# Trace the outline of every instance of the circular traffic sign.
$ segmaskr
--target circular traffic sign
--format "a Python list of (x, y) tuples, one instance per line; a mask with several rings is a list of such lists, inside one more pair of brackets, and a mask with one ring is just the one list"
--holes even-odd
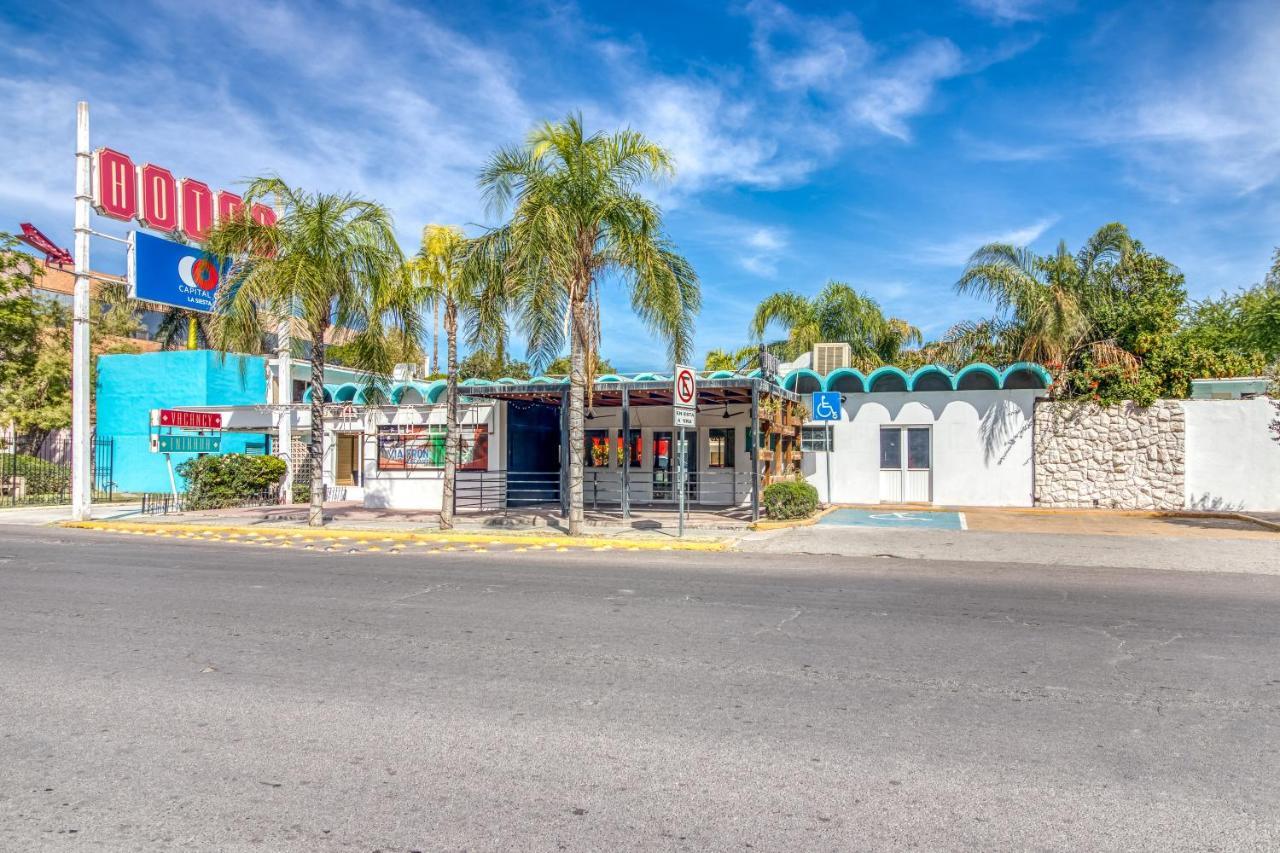
[(679, 405), (690, 406), (694, 405), (696, 396), (696, 377), (693, 370), (687, 367), (680, 367), (677, 371), (675, 386), (675, 402)]

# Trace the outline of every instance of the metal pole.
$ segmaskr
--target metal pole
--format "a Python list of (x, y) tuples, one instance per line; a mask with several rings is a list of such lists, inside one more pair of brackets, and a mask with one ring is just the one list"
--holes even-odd
[(92, 513), (92, 491), (90, 481), (90, 354), (90, 206), (91, 160), (89, 134), (89, 110), (87, 101), (77, 103), (76, 142), (76, 190), (74, 216), (74, 263), (75, 277), (73, 301), (72, 380), (72, 515), (75, 520), (88, 520)]
[(568, 418), (569, 400), (569, 389), (562, 391), (560, 412), (561, 416), (560, 492), (561, 516), (567, 521), (569, 513), (568, 483), (570, 450), (569, 445), (570, 434)]
[(758, 380), (752, 380), (751, 393), (751, 437), (750, 446), (751, 468), (751, 504), (753, 521), (759, 521), (759, 479), (758, 448), (760, 440), (759, 429), (759, 395)]
[(676, 485), (678, 492), (678, 536), (683, 537), (685, 522), (685, 478), (686, 472), (685, 429), (682, 425), (678, 430), (677, 446), (676, 453), (677, 458)]
[(629, 472), (631, 452), (629, 391), (623, 393), (621, 408), (622, 438), (623, 453), (620, 462), (622, 467), (621, 474), (621, 486), (622, 490), (621, 501), (622, 515), (624, 519), (630, 519), (629, 482)]
[(829, 421), (826, 425), (826, 437), (825, 447), (826, 455), (825, 459), (826, 479), (826, 502), (829, 506), (833, 503), (832, 496), (831, 461), (831, 447), (833, 435), (833, 427)]

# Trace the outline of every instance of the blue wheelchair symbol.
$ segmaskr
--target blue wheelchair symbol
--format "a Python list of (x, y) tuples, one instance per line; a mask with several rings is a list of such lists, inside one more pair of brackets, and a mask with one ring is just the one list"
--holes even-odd
[(841, 419), (841, 396), (839, 392), (814, 392), (812, 396), (812, 418), (816, 421), (837, 421)]

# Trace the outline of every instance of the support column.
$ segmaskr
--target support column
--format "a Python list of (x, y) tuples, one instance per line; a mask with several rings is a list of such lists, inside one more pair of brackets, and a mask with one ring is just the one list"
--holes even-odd
[(752, 482), (751, 493), (752, 521), (759, 521), (760, 485), (760, 479), (758, 459), (758, 449), (760, 441), (759, 402), (759, 379), (753, 379), (751, 389), (751, 434), (750, 449)]
[(91, 157), (89, 141), (89, 119), (88, 102), (82, 101), (77, 103), (76, 140), (76, 190), (74, 210), (74, 269), (72, 359), (72, 518), (81, 521), (91, 519), (92, 509), (90, 405), (90, 210)]
[(631, 455), (629, 391), (623, 391), (621, 410), (622, 438), (621, 480), (621, 501), (622, 515), (624, 519), (630, 519), (629, 476), (630, 459)]
[(562, 518), (568, 521), (569, 509), (568, 503), (569, 449), (569, 392), (567, 387), (561, 394), (560, 416), (561, 426), (560, 455), (560, 498)]

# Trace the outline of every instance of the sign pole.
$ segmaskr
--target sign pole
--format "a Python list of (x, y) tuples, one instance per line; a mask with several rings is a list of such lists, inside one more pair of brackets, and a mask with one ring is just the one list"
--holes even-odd
[(92, 514), (90, 408), (90, 327), (90, 207), (91, 159), (89, 135), (89, 110), (87, 101), (79, 101), (77, 105), (76, 138), (76, 189), (74, 215), (74, 270), (72, 359), (72, 518), (79, 521), (89, 520)]
[(171, 484), (171, 489), (174, 499), (176, 508), (178, 498), (178, 493), (174, 471), (170, 453), (165, 453), (166, 463)]
[(683, 538), (685, 522), (685, 483), (687, 460), (685, 442), (685, 429), (682, 425), (678, 430), (676, 483), (678, 491), (678, 537)]
[(832, 494), (831, 455), (831, 448), (833, 437), (833, 427), (829, 422), (826, 426), (826, 440), (825, 444), (826, 456), (825, 464), (826, 478), (826, 502), (828, 506), (833, 505)]

